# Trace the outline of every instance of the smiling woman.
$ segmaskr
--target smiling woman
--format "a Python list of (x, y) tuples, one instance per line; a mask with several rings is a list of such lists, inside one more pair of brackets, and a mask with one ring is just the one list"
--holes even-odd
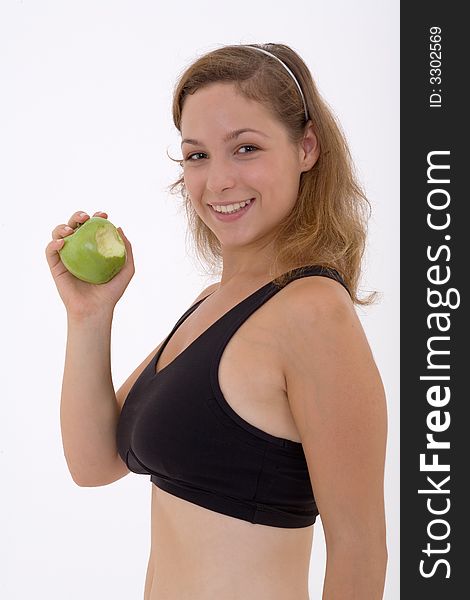
[[(170, 189), (181, 191), (196, 249), (221, 279), (201, 292), (176, 323), (166, 338), (144, 359), (115, 394), (111, 381), (109, 346), (113, 308), (133, 274), (131, 245), (124, 236), (129, 259), (120, 274), (99, 289), (101, 310), (95, 309), (97, 293), (65, 278), (53, 246), (48, 247), (48, 259), (59, 289), (71, 310), (61, 409), (65, 453), (75, 481), (82, 486), (106, 485), (132, 472), (150, 476), (152, 495), (151, 551), (143, 600), (220, 599), (229, 600), (306, 600), (314, 522), (321, 516), (328, 550), (323, 600), (382, 599), (387, 558), (383, 493), (383, 478), (387, 424), (384, 388), (354, 306), (372, 304), (373, 296), (359, 298), (358, 285), (366, 237), (365, 196), (355, 179), (347, 144), (336, 121), (315, 88), (309, 69), (295, 51), (281, 43), (261, 46), (225, 46), (197, 59), (182, 75), (175, 89), (172, 118), (182, 137), (182, 174)], [(83, 371), (94, 374), (84, 380)]]
[[(229, 82), (212, 82), (186, 98), (181, 117), (181, 130), (185, 139), (200, 140), (198, 144), (193, 144), (183, 163), (185, 185), (192, 208), (221, 245), (225, 273), (232, 269), (232, 257), (236, 251), (237, 270), (246, 261), (250, 261), (254, 248), (258, 251), (271, 246), (278, 235), (280, 224), (287, 219), (296, 205), (301, 174), (311, 169), (319, 157), (319, 146), (311, 121), (306, 127), (302, 144), (292, 144), (285, 128), (266, 106), (239, 93), (235, 85)], [(230, 215), (218, 215), (209, 206), (232, 206), (248, 201), (249, 205)], [(182, 142), (183, 153), (188, 153), (188, 142)], [(296, 266), (285, 264), (281, 272)], [(257, 148), (249, 152), (240, 152), (247, 147)], [(233, 128), (234, 123), (248, 126)], [(193, 156), (201, 157), (194, 161)]]
[[(210, 155), (208, 144), (222, 143), (238, 165), (261, 160), (268, 150), (279, 162), (270, 164), (285, 184), (285, 172), (289, 173), (289, 160), (301, 141), (315, 143), (318, 156), (314, 163), (298, 170), (294, 186), (296, 200), (291, 209), (277, 225), (274, 256), (269, 271), (278, 286), (286, 285), (289, 270), (307, 264), (320, 264), (337, 269), (342, 275), (357, 305), (368, 305), (376, 300), (375, 292), (362, 299), (358, 293), (362, 257), (365, 249), (369, 202), (355, 177), (352, 159), (341, 127), (318, 91), (309, 69), (298, 55), (287, 45), (266, 43), (263, 47), (254, 44), (241, 46), (224, 46), (201, 57), (186, 70), (177, 83), (173, 99), (173, 122), (182, 135), (183, 159), (173, 159), (183, 167), (181, 175), (168, 189), (182, 198), (196, 252), (213, 274), (220, 272), (223, 262), (219, 238), (191, 201), (191, 180), (193, 169), (209, 168), (198, 163), (213, 162), (219, 157)], [(249, 123), (240, 115), (236, 121), (241, 127), (215, 127), (224, 123), (222, 114), (215, 119), (214, 105), (235, 116), (234, 107), (223, 104), (230, 96), (229, 89), (248, 106), (253, 107), (255, 114), (249, 116)], [(198, 120), (191, 128), (187, 122), (191, 117), (191, 104), (196, 104), (196, 114), (206, 116), (205, 122)], [(204, 105), (215, 88), (213, 103)], [(268, 116), (263, 127), (259, 118), (261, 113)], [(219, 204), (226, 202), (214, 191)], [(249, 195), (232, 201), (248, 200)], [(264, 163), (261, 170), (267, 174)]]

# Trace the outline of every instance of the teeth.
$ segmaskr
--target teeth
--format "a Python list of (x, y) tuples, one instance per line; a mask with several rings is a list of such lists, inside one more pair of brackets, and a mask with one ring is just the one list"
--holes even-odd
[(226, 205), (228, 206), (215, 205), (211, 205), (213, 209), (217, 211), (222, 213), (229, 214), (237, 211), (250, 203), (251, 203), (252, 199), (251, 199), (244, 202), (234, 204)]

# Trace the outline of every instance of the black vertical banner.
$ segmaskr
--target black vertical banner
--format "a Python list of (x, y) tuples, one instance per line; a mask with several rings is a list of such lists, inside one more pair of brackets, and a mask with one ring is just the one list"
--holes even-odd
[(470, 220), (470, 198), (463, 182), (470, 172), (470, 145), (467, 92), (469, 67), (468, 24), (457, 2), (401, 3), (401, 158), (401, 247), (400, 251), (401, 295), (401, 600), (450, 600), (470, 597), (470, 568), (468, 547), (470, 500), (467, 483), (470, 479), (470, 399), (465, 376), (470, 374), (468, 299)]

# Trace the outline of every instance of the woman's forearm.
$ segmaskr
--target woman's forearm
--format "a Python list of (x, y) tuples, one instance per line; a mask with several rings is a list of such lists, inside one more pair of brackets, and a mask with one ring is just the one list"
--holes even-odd
[(61, 397), (60, 416), (64, 453), (72, 478), (80, 485), (105, 485), (113, 474), (113, 465), (117, 464), (116, 429), (119, 416), (119, 409), (112, 380), (110, 357), (110, 346), (112, 319), (112, 313), (105, 315), (80, 319), (68, 318), (68, 327), (66, 353)]
[(339, 546), (333, 549), (328, 549), (326, 571), (322, 600), (382, 600), (383, 595), (387, 562), (387, 550), (385, 545), (371, 542), (360, 546)]

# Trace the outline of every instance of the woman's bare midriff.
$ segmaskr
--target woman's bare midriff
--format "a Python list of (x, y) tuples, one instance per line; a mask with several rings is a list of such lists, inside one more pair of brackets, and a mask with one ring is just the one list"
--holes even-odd
[(146, 576), (144, 600), (308, 600), (308, 577), (313, 531), (313, 526), (295, 529), (279, 528), (255, 524), (211, 511), (171, 495), (152, 484), (152, 519), (151, 552)]
[[(255, 524), (207, 509), (175, 496), (152, 484), (151, 552), (146, 576), (144, 600), (308, 600), (308, 577), (314, 527), (284, 528)], [(225, 399), (242, 418), (270, 434), (300, 442), (300, 437), (289, 407), (282, 365), (282, 333), (279, 329), (279, 311), (287, 310), (282, 297), (286, 290), (281, 290), (247, 319), (232, 336), (224, 350), (219, 364), (219, 383)], [(165, 367), (214, 322), (260, 284), (234, 298), (216, 294), (206, 299), (180, 326), (169, 341), (158, 361), (156, 372)]]

